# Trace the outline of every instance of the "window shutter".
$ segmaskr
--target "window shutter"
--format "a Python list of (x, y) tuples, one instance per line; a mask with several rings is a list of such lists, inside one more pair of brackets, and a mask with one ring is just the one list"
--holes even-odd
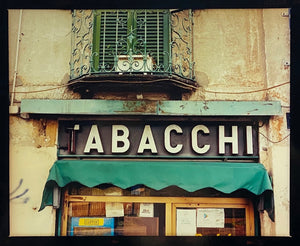
[[(149, 55), (154, 59), (155, 65), (156, 70), (159, 70), (160, 66), (164, 65), (164, 60), (166, 52), (167, 51), (165, 45), (164, 40), (166, 37), (166, 33), (163, 32), (169, 31), (164, 28), (169, 23), (166, 23), (166, 19), (164, 16), (166, 11), (156, 10), (142, 10), (137, 12), (136, 16), (137, 22), (137, 39), (142, 40), (147, 44), (143, 51), (148, 55)], [(160, 68), (164, 71), (166, 69)]]
[(108, 72), (114, 69), (115, 63), (114, 59), (117, 55), (122, 54), (126, 54), (127, 32), (127, 24), (128, 20), (127, 11), (117, 10), (110, 11), (97, 11), (94, 24), (94, 50), (93, 48), (94, 56), (94, 69), (97, 71)]
[[(100, 55), (100, 60), (102, 62), (102, 69), (104, 65), (106, 69), (113, 69), (114, 65), (114, 59), (117, 55), (126, 53), (126, 47), (127, 39), (126, 41), (127, 31), (127, 23), (128, 19), (126, 11), (120, 11), (116, 10), (118, 11), (105, 12), (102, 15), (101, 20), (101, 24), (102, 34), (100, 40), (100, 53), (102, 57)], [(101, 62), (100, 62), (100, 66), (101, 66)]]
[[(154, 71), (165, 71), (167, 70), (169, 55), (169, 28), (168, 10), (95, 10), (94, 25), (93, 56), (93, 72), (106, 72), (115, 71), (117, 64), (117, 59), (118, 55), (148, 55), (152, 57), (154, 61)], [(128, 54), (131, 49), (132, 53)]]

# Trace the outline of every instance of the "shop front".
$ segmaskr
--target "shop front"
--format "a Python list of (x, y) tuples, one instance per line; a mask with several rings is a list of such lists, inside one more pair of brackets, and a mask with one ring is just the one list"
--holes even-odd
[(58, 143), (57, 160), (50, 170), (43, 194), (40, 210), (47, 206), (57, 207), (57, 235), (68, 236), (106, 235), (115, 236), (247, 236), (259, 235), (260, 220), (259, 213), (265, 209), (273, 220), (273, 193), (270, 178), (263, 164), (259, 162), (258, 134), (260, 118), (246, 117), (146, 116), (113, 116), (64, 118), (58, 121)]

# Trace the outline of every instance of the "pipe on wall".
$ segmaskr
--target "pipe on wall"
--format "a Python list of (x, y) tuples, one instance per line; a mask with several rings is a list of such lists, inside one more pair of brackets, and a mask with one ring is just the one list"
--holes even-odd
[(15, 93), (15, 88), (17, 73), (18, 66), (19, 50), (19, 46), (21, 39), (20, 41), (21, 30), (22, 18), (22, 14), (23, 12), (21, 8), (19, 15), (18, 33), (16, 49), (15, 65), (14, 72), (13, 84), (11, 97), (10, 106), (13, 106)]

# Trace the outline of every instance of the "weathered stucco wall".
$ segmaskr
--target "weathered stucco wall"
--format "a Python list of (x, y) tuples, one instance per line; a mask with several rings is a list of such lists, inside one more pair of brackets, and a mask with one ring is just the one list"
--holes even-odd
[[(50, 236), (55, 234), (55, 210), (47, 206), (42, 212), (38, 212), (41, 201), (43, 188), (50, 168), (56, 159), (56, 147), (57, 121), (41, 119), (33, 120), (25, 120), (15, 116), (10, 116), (9, 133), (10, 193), (10, 236)], [(20, 46), (16, 85), (15, 105), (19, 103), (22, 98), (62, 98), (75, 96), (65, 93), (65, 88), (35, 93), (20, 93), (48, 89), (68, 82), (70, 49), (71, 11), (61, 10), (23, 10), (21, 26)], [(11, 92), (14, 73), (19, 19), (20, 10), (9, 10), (9, 80)]]
[(56, 159), (56, 143), (57, 121), (51, 121), (45, 122), (37, 120), (25, 120), (18, 117), (10, 117), (10, 136), (9, 148), (10, 150), (9, 156), (10, 166), (9, 170), (10, 176), (10, 223), (10, 236), (49, 236), (54, 235), (55, 229), (55, 211), (49, 207), (41, 212), (37, 212), (40, 206), (43, 189), (48, 176), (48, 171)]
[(266, 136), (273, 141), (268, 141), (268, 149), (270, 157), (266, 162), (269, 166), (269, 170), (272, 175), (274, 189), (275, 211), (275, 220), (274, 228), (267, 232), (268, 223), (263, 223), (264, 229), (266, 230), (265, 235), (273, 235), (272, 231), (274, 230), (274, 234), (278, 236), (289, 236), (290, 233), (289, 228), (290, 220), (289, 211), (290, 199), (289, 195), (290, 191), (289, 186), (290, 182), (289, 175), (289, 155), (290, 151), (289, 142), (289, 137), (290, 131), (287, 126), (286, 112), (289, 112), (290, 98), (290, 84), (286, 83), (290, 81), (290, 66), (288, 65), (290, 61), (290, 38), (289, 17), (281, 16), (289, 13), (287, 9), (263, 9), (265, 41), (266, 73), (267, 87), (272, 87), (281, 84), (285, 85), (277, 87), (267, 92), (267, 100), (281, 100), (282, 108), (283, 115), (272, 117), (266, 127)]
[[(252, 10), (248, 9), (230, 10), (196, 10), (194, 16), (194, 48), (195, 70), (196, 76), (198, 83), (204, 87), (205, 91), (229, 92), (238, 91), (244, 92), (245, 91), (261, 89), (266, 87), (265, 62), (263, 16), (263, 10)], [(239, 94), (231, 95), (205, 92), (205, 100), (265, 100), (265, 93), (247, 94)]]
[[(69, 79), (70, 70), (69, 65), (71, 45), (71, 31), (72, 19), (70, 10), (23, 10), (21, 24), (21, 30), (17, 73), (15, 101), (19, 102), (23, 98), (73, 98), (77, 96), (67, 91), (66, 87), (62, 87), (54, 90), (44, 91), (36, 93), (27, 93), (31, 92), (50, 89), (63, 85), (67, 83)], [(10, 85), (12, 84), (15, 65), (18, 27), (20, 10), (9, 10), (9, 79)]]
[[(289, 18), (283, 17), (281, 13), (288, 13), (288, 9), (247, 9), (225, 10), (209, 9), (209, 10), (194, 10), (194, 55), (196, 80), (202, 86), (192, 94), (185, 94), (182, 100), (280, 100), (284, 107), (282, 116), (271, 117), (270, 121), (261, 122), (260, 132), (265, 135), (259, 135), (260, 149), (260, 160), (266, 167), (272, 176), (275, 194), (275, 223), (271, 222), (266, 213), (261, 215), (261, 234), (267, 236), (289, 236), (289, 140), (285, 114), (289, 109), (289, 79), (290, 69), (288, 65), (290, 53)], [(10, 115), (10, 189), (11, 195), (10, 210), (10, 232), (12, 236), (31, 235), (55, 235), (55, 210), (47, 208), (41, 212), (37, 212), (41, 200), (43, 187), (47, 177), (49, 169), (56, 158), (56, 145), (57, 120), (33, 119), (27, 120)], [(72, 18), (70, 10), (23, 10), (18, 67), (17, 74), (15, 104), (19, 104), (23, 98), (66, 99), (80, 99), (79, 95), (70, 91), (62, 85), (67, 83), (69, 76), (69, 64), (71, 47), (71, 28)], [(9, 10), (9, 75), (10, 91), (14, 73), (19, 15), (20, 10)], [(95, 98), (104, 99), (136, 99), (136, 95), (132, 93), (98, 93)], [(161, 94), (145, 93), (143, 99), (163, 100), (169, 99), (167, 95)], [(280, 84), (284, 85), (268, 90), (266, 89)], [(25, 194), (17, 198), (13, 198), (27, 190)], [(34, 91), (47, 89), (36, 93), (27, 93)], [(240, 92), (235, 94), (226, 94), (226, 92)], [(56, 90), (47, 90), (57, 86)], [(250, 91), (258, 91), (254, 93), (244, 93)], [(22, 184), (17, 188), (22, 179)]]

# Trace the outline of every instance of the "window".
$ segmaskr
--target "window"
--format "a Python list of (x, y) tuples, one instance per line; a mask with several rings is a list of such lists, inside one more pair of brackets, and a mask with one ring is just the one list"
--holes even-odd
[[(160, 196), (161, 193), (147, 188), (143, 186), (138, 186), (125, 190), (112, 186), (97, 188), (90, 188), (79, 186), (73, 184), (65, 191), (60, 230), (61, 228), (61, 235), (80, 236), (174, 236), (254, 236), (254, 212), (252, 203), (250, 199), (244, 198), (208, 197), (183, 197), (179, 195), (181, 193), (171, 193), (176, 196)], [(169, 189), (168, 193), (173, 189)]]
[(70, 221), (68, 228), (68, 235), (79, 236), (94, 235), (98, 236), (102, 235), (125, 236), (155, 236), (164, 235), (164, 224), (159, 222), (164, 222), (164, 212), (165, 208), (164, 204), (160, 203), (125, 202), (72, 202), (69, 207)]
[(164, 10), (96, 10), (94, 16), (93, 61), (93, 70), (101, 72), (113, 71), (124, 72), (162, 71), (167, 70), (169, 54), (169, 18), (168, 11)]
[[(184, 204), (174, 204), (173, 206), (176, 213), (176, 235), (189, 236), (240, 236), (253, 235), (253, 227), (251, 223), (253, 219), (253, 214), (251, 214), (249, 207), (242, 205), (247, 200), (232, 199), (230, 205), (230, 198), (219, 198), (219, 203), (213, 203), (201, 204), (201, 199), (198, 199), (200, 203)], [(229, 204), (225, 203), (229, 202)], [(238, 202), (242, 203), (238, 204)]]
[[(167, 9), (137, 10), (119, 10), (73, 10), (72, 15), (72, 26), (69, 88), (83, 96), (88, 92), (119, 91), (161, 92), (170, 94), (176, 98), (183, 92), (190, 92), (198, 88), (198, 84), (195, 80), (193, 56), (193, 10), (176, 10), (172, 11)], [(91, 97), (94, 95), (86, 95)]]

